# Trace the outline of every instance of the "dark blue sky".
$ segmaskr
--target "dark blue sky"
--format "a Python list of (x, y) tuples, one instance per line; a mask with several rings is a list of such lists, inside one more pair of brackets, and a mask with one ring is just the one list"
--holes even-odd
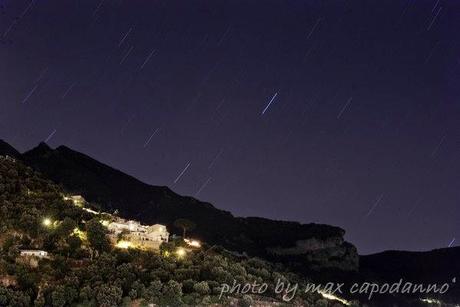
[(0, 14), (0, 136), (20, 150), (27, 150), (45, 139), (52, 147), (64, 144), (152, 184), (169, 186), (178, 193), (192, 195), (238, 215), (334, 224), (346, 229), (348, 238), (363, 253), (392, 249), (421, 250), (448, 246), (454, 238), (460, 239), (460, 109), (459, 98), (460, 56), (460, 5), (454, 1), (173, 1), (110, 1), (14, 1), (1, 1)]

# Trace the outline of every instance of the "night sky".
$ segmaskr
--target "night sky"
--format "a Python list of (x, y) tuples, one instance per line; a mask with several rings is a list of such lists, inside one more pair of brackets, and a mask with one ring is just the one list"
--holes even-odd
[(239, 216), (260, 216), (277, 219), (325, 223), (341, 226), (347, 231), (346, 239), (354, 243), (363, 254), (389, 249), (423, 250), (457, 245), (460, 240), (460, 3), (454, 0), (406, 1), (324, 1), (151, 0), (0, 1), (0, 137), (23, 152), (44, 141), (53, 147), (65, 144), (153, 185), (167, 185), (180, 194), (195, 196)]

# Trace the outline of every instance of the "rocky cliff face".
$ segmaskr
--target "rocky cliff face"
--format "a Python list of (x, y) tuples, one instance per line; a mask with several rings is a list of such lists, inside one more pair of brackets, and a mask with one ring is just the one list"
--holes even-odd
[(289, 247), (271, 247), (267, 248), (267, 251), (273, 254), (278, 255), (298, 255), (307, 253), (311, 252), (315, 252), (319, 250), (334, 248), (343, 244), (344, 240), (342, 236), (333, 237), (327, 238), (323, 240), (315, 238), (312, 238), (304, 240), (299, 240), (295, 242), (295, 246)]
[(286, 247), (281, 247), (279, 246), (267, 248), (267, 252), (277, 259), (293, 263), (299, 266), (303, 265), (305, 270), (312, 270), (317, 271), (325, 268), (330, 269), (337, 269), (345, 271), (356, 271), (359, 267), (359, 257), (356, 248), (348, 242), (345, 242), (342, 236), (336, 236), (323, 239), (313, 238), (305, 240), (297, 240), (294, 246)]

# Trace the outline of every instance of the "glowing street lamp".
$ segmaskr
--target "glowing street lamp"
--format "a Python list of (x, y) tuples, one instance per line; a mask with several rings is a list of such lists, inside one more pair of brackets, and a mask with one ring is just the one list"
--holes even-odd
[(46, 227), (50, 227), (52, 223), (51, 219), (47, 218), (44, 218), (42, 222), (42, 224)]
[(192, 247), (199, 248), (201, 247), (201, 243), (199, 241), (191, 239), (185, 239), (183, 240), (187, 243), (186, 244)]
[(87, 240), (87, 236), (86, 232), (81, 231), (77, 226), (76, 228), (74, 228), (73, 234), (77, 236), (82, 240), (85, 241)]
[(320, 291), (319, 293), (325, 298), (329, 300), (334, 300), (338, 301), (347, 306), (351, 305), (351, 303), (344, 299), (336, 296), (330, 293)]
[(179, 248), (176, 250), (176, 254), (178, 258), (181, 258), (185, 257), (186, 253), (185, 249), (181, 248)]
[(122, 241), (124, 240), (120, 241), (115, 245), (115, 247), (123, 249), (127, 249), (133, 247), (132, 243), (128, 241)]

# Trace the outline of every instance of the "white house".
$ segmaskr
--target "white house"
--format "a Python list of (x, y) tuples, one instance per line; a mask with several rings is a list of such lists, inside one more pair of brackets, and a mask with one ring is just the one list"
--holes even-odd
[(169, 234), (166, 228), (166, 226), (158, 224), (152, 225), (150, 226), (142, 225), (137, 221), (118, 218), (107, 226), (110, 232), (109, 236), (115, 245), (120, 239), (119, 235), (122, 235), (124, 243), (120, 246), (125, 247), (130, 246), (151, 249), (159, 249), (162, 242), (168, 242)]
[(49, 258), (49, 256), (48, 252), (41, 250), (20, 250), (20, 255), (24, 257), (30, 257), (45, 258)]

